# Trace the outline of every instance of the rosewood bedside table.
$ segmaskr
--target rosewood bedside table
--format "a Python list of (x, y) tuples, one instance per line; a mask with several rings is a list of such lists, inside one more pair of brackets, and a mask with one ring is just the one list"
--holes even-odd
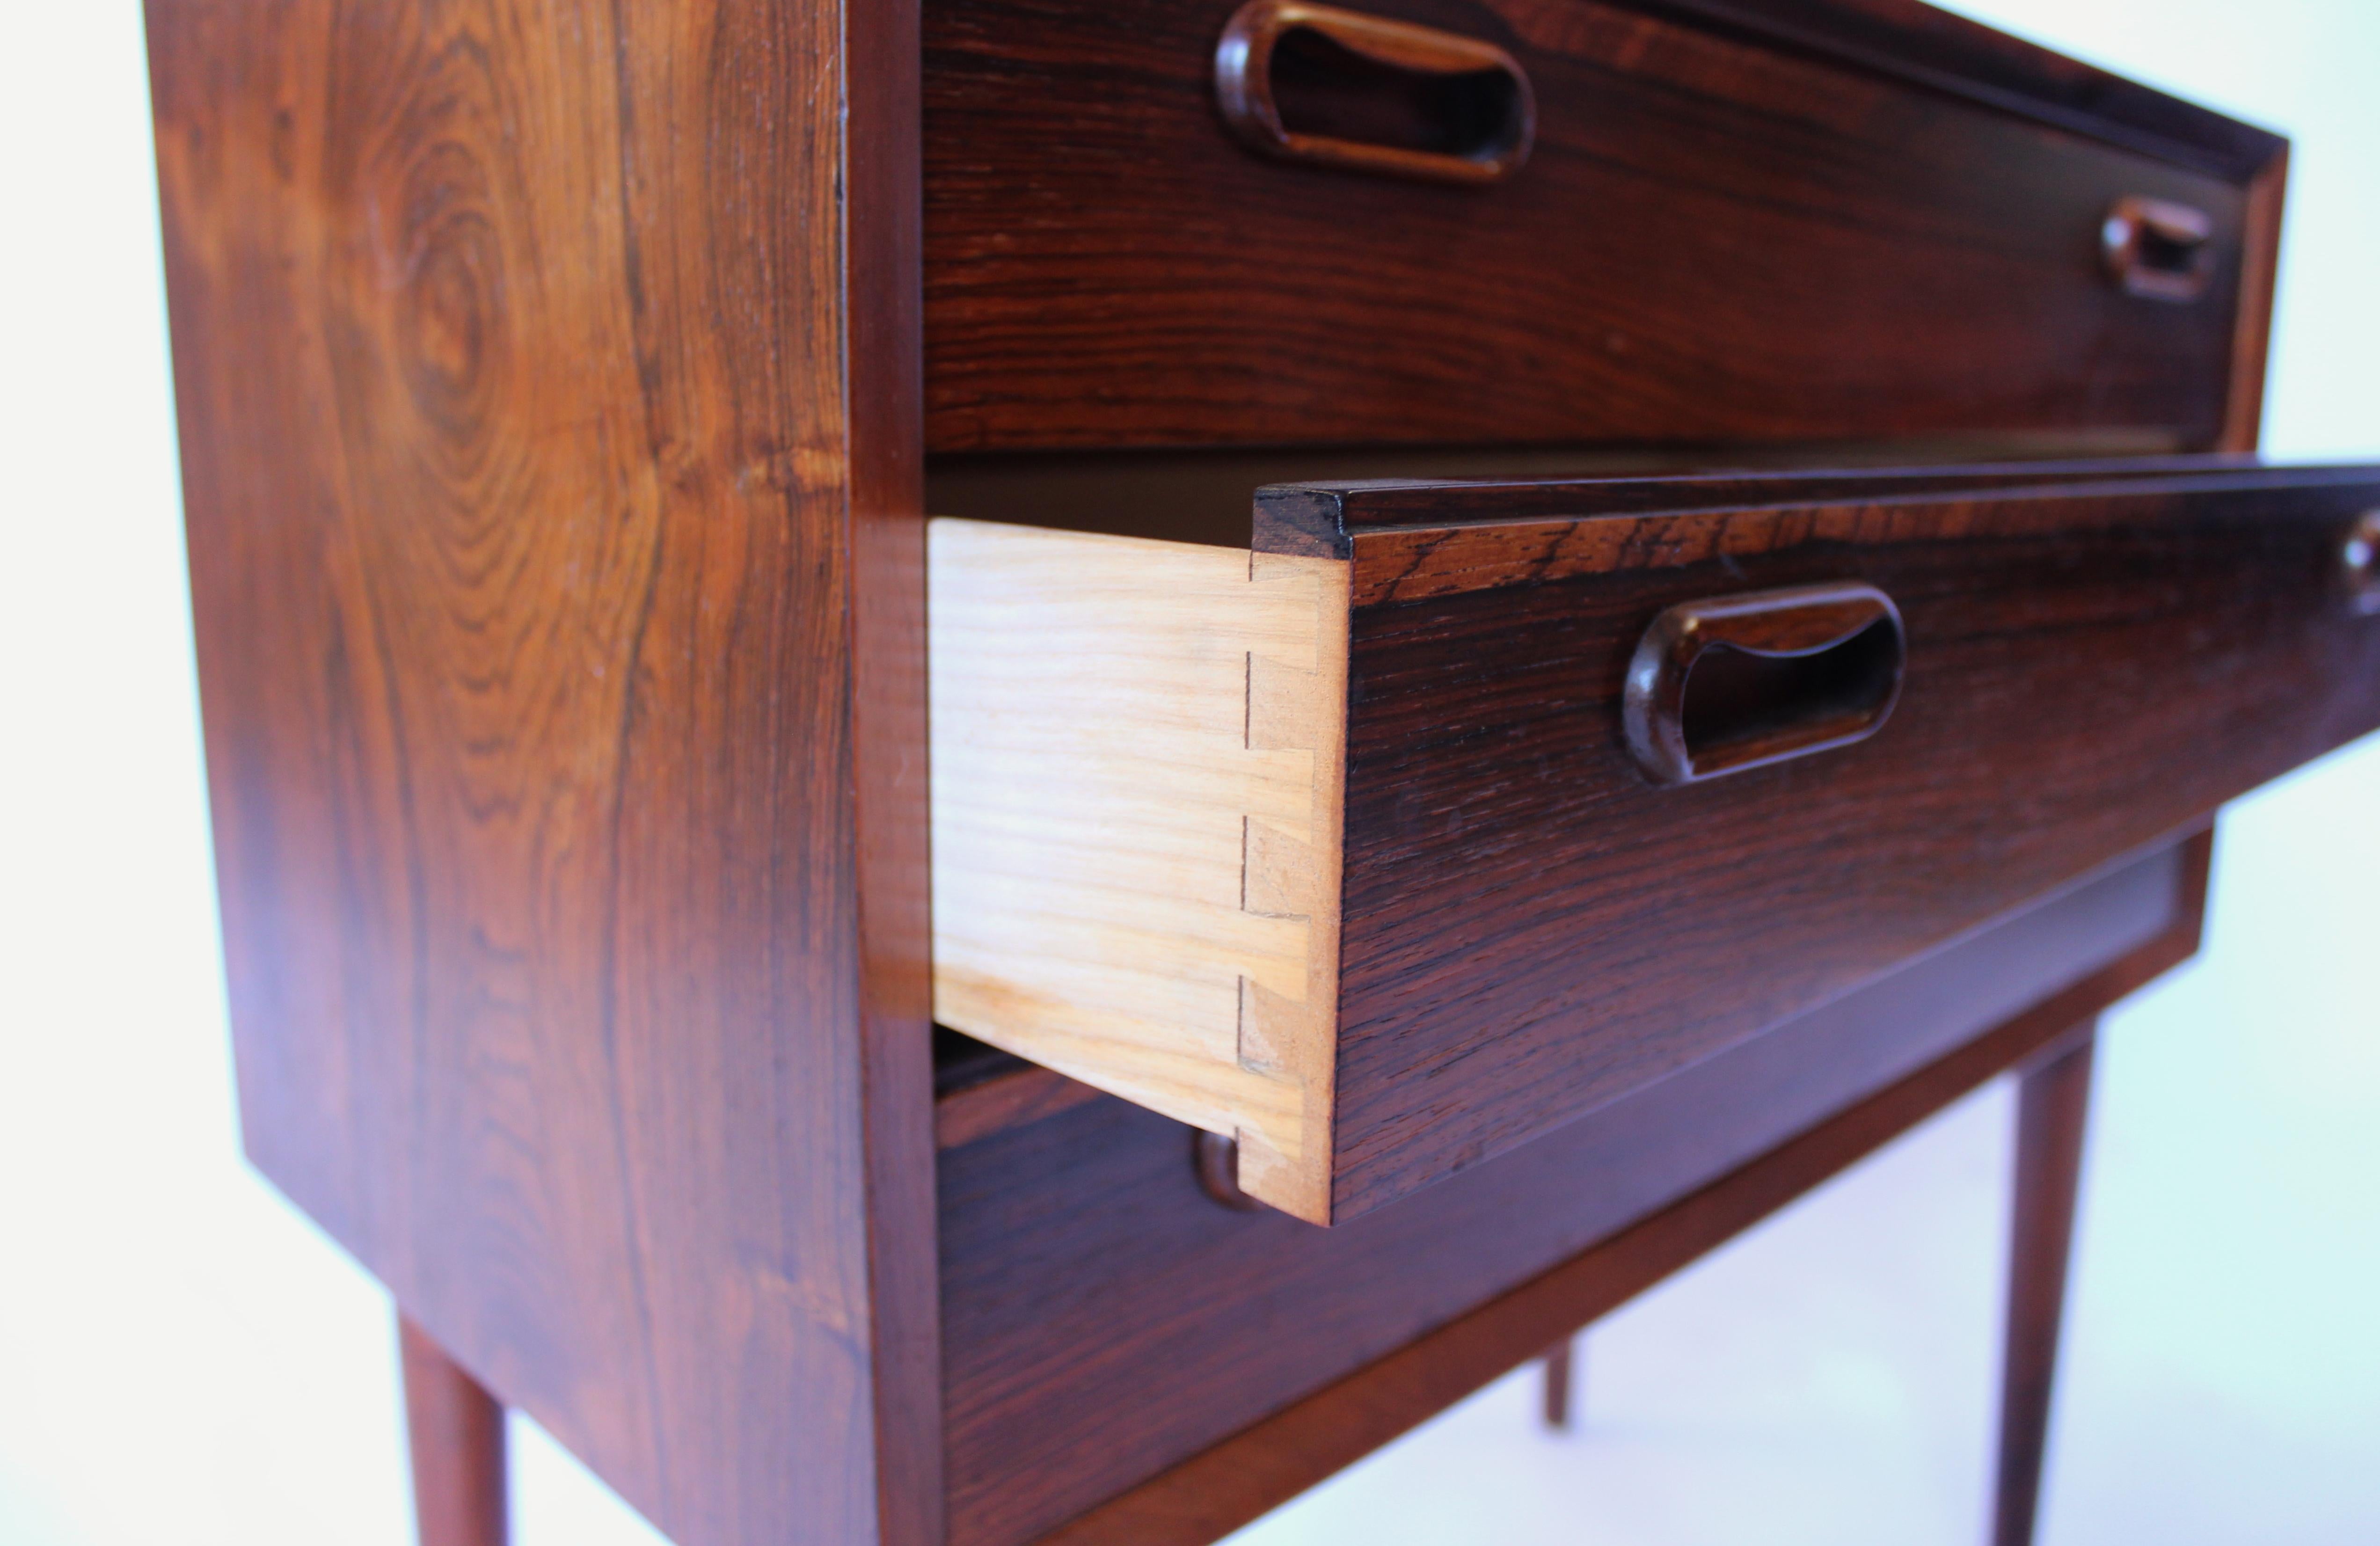
[(2287, 153), (2282, 140), (1905, 0), (148, 0), (200, 676), (246, 1143), (257, 1165), (391, 1287), (399, 1309), (422, 1540), (491, 1546), (505, 1536), (502, 1407), (527, 1410), (681, 1546), (1210, 1542), (1520, 1364), (1997, 1074), (2022, 1071), (1998, 1541), (2032, 1534), (2096, 1016), (2195, 949), (2217, 807), (2380, 724), (2380, 469), (2265, 467), (2254, 452)]

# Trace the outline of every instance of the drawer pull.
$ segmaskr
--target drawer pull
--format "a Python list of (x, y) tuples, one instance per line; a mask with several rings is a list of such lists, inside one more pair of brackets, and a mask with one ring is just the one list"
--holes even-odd
[(1238, 1181), (1238, 1144), (1233, 1138), (1208, 1131), (1193, 1129), (1193, 1168), (1201, 1187), (1211, 1199), (1235, 1211), (1256, 1211), (1263, 1210), (1264, 1204), (1242, 1189)]
[(2358, 615), (2380, 615), (2380, 509), (2364, 513), (2350, 530), (2340, 549), (2340, 565), (2350, 606)]
[(1535, 134), (1535, 99), (1524, 72), (1514, 57), (1492, 43), (1418, 25), (1295, 0), (1250, 0), (1232, 17), (1217, 47), (1214, 67), (1218, 102), (1226, 123), (1242, 140), (1269, 154), (1357, 171), (1471, 184), (1492, 183), (1512, 175), (1527, 158)]
[(2124, 197), (2115, 203), (2103, 224), (2102, 245), (2108, 270), (2128, 294), (2176, 303), (2196, 300), (2208, 287), (2213, 269), (2212, 222), (2204, 213), (2190, 206), (2139, 197)]
[(1901, 619), (1890, 598), (1865, 583), (1839, 582), (1708, 599), (1673, 606), (1658, 615), (1646, 630), (1631, 662), (1623, 700), (1623, 724), (1629, 749), (1644, 770), (1658, 783), (1691, 783), (1847, 745), (1872, 736), (1884, 724), (1899, 696), (1905, 653)]

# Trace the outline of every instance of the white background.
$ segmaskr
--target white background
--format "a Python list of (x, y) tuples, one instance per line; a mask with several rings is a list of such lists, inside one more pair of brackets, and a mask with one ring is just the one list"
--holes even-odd
[[(0, 1542), (7, 1546), (398, 1546), (408, 1528), (387, 1302), (373, 1284), (242, 1165), (237, 1154), (192, 685), (139, 11), (131, 0), (13, 5), (0, 67)], [(2366, 743), (2236, 807), (2225, 820), (2206, 956), (2116, 1016), (2106, 1037), (2046, 1521), (2048, 1542), (2374, 1542), (2380, 1529), (2380, 1000), (2371, 973), (2380, 932), (2380, 746)], [(1984, 1511), (2010, 1103), (2004, 1086), (1973, 1100), (1600, 1326), (1588, 1337), (1586, 1424), (1560, 1439), (1533, 1430), (1525, 1375), (1507, 1382), (1245, 1533), (1247, 1543), (1920, 1542), (1976, 1540)], [(2371, 0), (1973, 0), (1973, 15), (2290, 134), (2296, 148), (2266, 445), (2289, 457), (2380, 455), (2380, 9)], [(522, 1546), (617, 1546), (657, 1539), (532, 1428), (515, 1426)]]

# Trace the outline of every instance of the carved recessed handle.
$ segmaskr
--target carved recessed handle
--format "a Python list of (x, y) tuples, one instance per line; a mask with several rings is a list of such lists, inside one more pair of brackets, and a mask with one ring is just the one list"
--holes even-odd
[(1296, 0), (1250, 0), (1232, 17), (1215, 50), (1216, 97), (1225, 122), (1241, 140), (1268, 154), (1356, 171), (1466, 184), (1492, 183), (1514, 173), (1528, 157), (1535, 132), (1535, 99), (1526, 75), (1513, 56), (1491, 43), (1419, 25)]
[(1194, 1129), (1192, 1158), (1193, 1168), (1201, 1187), (1211, 1199), (1235, 1211), (1261, 1211), (1264, 1204), (1242, 1189), (1238, 1180), (1238, 1143), (1232, 1138), (1207, 1131)]
[(2365, 512), (2354, 524), (2340, 546), (2340, 568), (2350, 608), (2360, 615), (2380, 615), (2380, 509)]
[(2195, 300), (2207, 290), (2213, 273), (2213, 223), (2204, 211), (2174, 202), (2138, 197), (2118, 199), (2103, 223), (2102, 249), (2109, 273), (2128, 294), (2177, 304)]
[(1643, 770), (1659, 783), (1685, 784), (1800, 757), (1864, 740), (1884, 724), (1899, 697), (1904, 661), (1904, 630), (1896, 606), (1881, 590), (1858, 582), (1839, 582), (1713, 598), (1672, 606), (1654, 619), (1633, 654), (1625, 687), (1622, 720), (1628, 746)]

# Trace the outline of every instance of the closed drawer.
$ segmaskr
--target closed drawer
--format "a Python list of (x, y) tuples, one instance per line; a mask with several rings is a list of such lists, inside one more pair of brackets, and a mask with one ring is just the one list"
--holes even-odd
[[(2205, 448), (2225, 432), (2228, 379), (2255, 380), (2277, 201), (2255, 195), (2281, 141), (1913, 6), (1879, 24), (1872, 7), (1802, 5), (1782, 23), (1754, 24), (1775, 6), (1567, 0), (1365, 0), (1367, 11), (1501, 50), (1534, 89), (1533, 152), (1502, 181), (1459, 185), (1261, 154), (1233, 136), (1218, 108), (1216, 53), (1239, 0), (928, 0), (924, 9), (925, 325), (929, 448), (937, 452), (1230, 444), (1734, 442), (1931, 436), (2092, 440), (2123, 450)], [(1437, 98), (1399, 91), (1395, 70), (1335, 80), (1328, 38), (1277, 69), (1284, 123), (1311, 87), (1310, 115), (1342, 143), (1427, 139)], [(2132, 227), (2130, 279), (2110, 264), (2108, 222), (2158, 208), (2180, 213)], [(1860, 36), (1828, 33), (1864, 10)]]
[[(2196, 939), (2204, 846), (2194, 842), (2131, 862), (1445, 1184), (1331, 1230), (1312, 1229), (1270, 1211), (1225, 1209), (1201, 1189), (1183, 1128), (1119, 1102), (1098, 1097), (1011, 1122), (943, 1150), (937, 1165), (950, 1546), (1019, 1546), (1661, 1210), (1819, 1124), (2021, 1016), (2054, 1035), (2189, 953)], [(1335, 1465), (1286, 1445), (1274, 1498)]]
[[(936, 1015), (944, 1023), (1186, 1123), (1238, 1137), (1243, 1187), (1317, 1223), (1358, 1214), (1643, 1088), (2164, 839), (2249, 787), (2380, 724), (2380, 603), (2371, 576), (2380, 472), (2171, 464), (2141, 476), (2088, 468), (1626, 481), (1365, 484), (1264, 490), (1250, 552), (963, 521), (933, 524), (930, 577)], [(1682, 616), (1718, 642), (1663, 700)]]

